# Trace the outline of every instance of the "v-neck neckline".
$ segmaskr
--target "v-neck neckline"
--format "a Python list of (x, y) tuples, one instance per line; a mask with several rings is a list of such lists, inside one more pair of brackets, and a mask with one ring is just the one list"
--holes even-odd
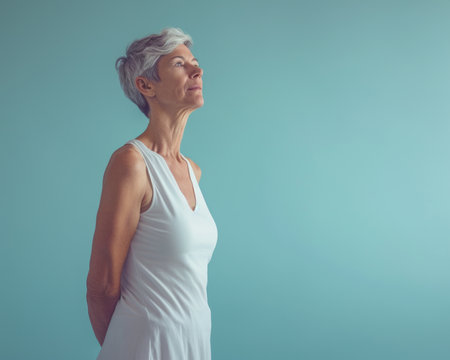
[(163, 162), (167, 170), (179, 193), (184, 199), (185, 203), (192, 213), (196, 212), (198, 208), (198, 198), (195, 185), (194, 184), (193, 175), (194, 177), (193, 170), (189, 162), (181, 152), (180, 154), (187, 164), (188, 168), (189, 178), (193, 189), (195, 200), (195, 204), (194, 209), (192, 209), (186, 197), (183, 193), (171, 170), (167, 163), (166, 159), (160, 154), (154, 151), (149, 148), (141, 141), (135, 138), (134, 140), (138, 142), (143, 146), (150, 152), (154, 154), (160, 158)]

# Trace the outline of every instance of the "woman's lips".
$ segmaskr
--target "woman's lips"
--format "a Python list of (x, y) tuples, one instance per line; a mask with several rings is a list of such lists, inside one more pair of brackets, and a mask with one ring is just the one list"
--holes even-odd
[(201, 88), (200, 87), (197, 87), (188, 89), (189, 90), (201, 90)]

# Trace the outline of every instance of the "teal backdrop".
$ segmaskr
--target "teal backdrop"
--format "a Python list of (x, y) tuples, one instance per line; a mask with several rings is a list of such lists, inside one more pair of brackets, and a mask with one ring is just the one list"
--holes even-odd
[(194, 37), (192, 51), (204, 69), (204, 106), (190, 115), (180, 150), (200, 165), (203, 174), (200, 185), (219, 230), (217, 247), (209, 266), (208, 296), (212, 314), (212, 360), (268, 360), (279, 359), (332, 360), (442, 360), (450, 358), (450, 41), (450, 1), (235, 1), (44, 1), (10, 1), (1, 5), (1, 134), (1, 239), (0, 358), (7, 360), (94, 359), (100, 349), (90, 326), (85, 298), (85, 285), (103, 174), (112, 152), (143, 131), (148, 121), (123, 93), (113, 64), (130, 42), (173, 25)]

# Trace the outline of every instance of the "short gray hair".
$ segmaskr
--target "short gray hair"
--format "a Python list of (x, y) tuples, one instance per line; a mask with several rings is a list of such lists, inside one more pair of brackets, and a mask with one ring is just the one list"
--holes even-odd
[(175, 48), (181, 44), (186, 45), (189, 49), (192, 45), (193, 41), (190, 35), (186, 34), (179, 28), (169, 27), (162, 30), (160, 34), (153, 34), (133, 42), (126, 48), (126, 56), (122, 56), (117, 59), (115, 63), (115, 67), (119, 75), (120, 84), (126, 96), (137, 105), (147, 118), (149, 115), (150, 107), (146, 99), (135, 86), (135, 78), (142, 75), (151, 81), (159, 82), (160, 80), (157, 67), (161, 56), (171, 53)]

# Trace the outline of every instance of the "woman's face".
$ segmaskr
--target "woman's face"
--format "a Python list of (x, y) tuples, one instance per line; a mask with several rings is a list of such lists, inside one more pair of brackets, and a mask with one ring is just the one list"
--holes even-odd
[[(176, 109), (195, 109), (203, 106), (204, 101), (202, 90), (202, 79), (203, 71), (187, 46), (181, 43), (174, 51), (169, 54), (162, 56), (158, 64), (158, 73), (161, 80), (156, 83), (152, 82), (155, 92), (156, 97), (158, 102), (165, 107), (172, 107)], [(200, 87), (196, 89), (189, 89), (193, 87)]]

